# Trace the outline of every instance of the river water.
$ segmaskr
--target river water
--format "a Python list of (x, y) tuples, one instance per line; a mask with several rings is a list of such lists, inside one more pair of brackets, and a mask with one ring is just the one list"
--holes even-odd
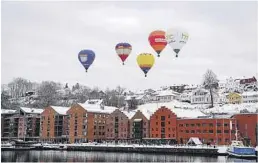
[(228, 158), (225, 156), (217, 156), (211, 157), (199, 156), (187, 155), (165, 154), (153, 154), (131, 153), (114, 153), (110, 152), (106, 153), (93, 151), (95, 152), (72, 151), (54, 151), (50, 150), (48, 151), (1, 151), (1, 162), (257, 162), (254, 160), (247, 160), (232, 158)]

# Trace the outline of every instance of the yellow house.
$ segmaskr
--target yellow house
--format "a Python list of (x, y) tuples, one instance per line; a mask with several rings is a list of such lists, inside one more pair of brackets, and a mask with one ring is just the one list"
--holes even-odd
[(242, 101), (242, 96), (240, 94), (236, 93), (232, 92), (234, 93), (230, 93), (227, 95), (228, 103), (233, 104), (240, 104)]

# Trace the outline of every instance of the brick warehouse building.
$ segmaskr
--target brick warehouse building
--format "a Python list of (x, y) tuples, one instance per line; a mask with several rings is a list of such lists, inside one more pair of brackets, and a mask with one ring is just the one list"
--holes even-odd
[(258, 113), (243, 113), (241, 114), (236, 114), (231, 117), (234, 118), (235, 118), (237, 122), (237, 129), (239, 130), (238, 134), (239, 133), (240, 138), (244, 143), (244, 144), (248, 145), (257, 146), (258, 144)]
[[(177, 140), (179, 144), (183, 144), (187, 143), (190, 138), (193, 137), (198, 137), (202, 143), (207, 144), (230, 145), (231, 140), (235, 140), (235, 136), (236, 128), (235, 130), (236, 120), (233, 118), (217, 118), (207, 117), (205, 118), (185, 119), (178, 119), (177, 122), (177, 131), (178, 135)], [(232, 122), (232, 128), (229, 127)]]
[(76, 104), (71, 107), (67, 112), (68, 117), (69, 131), (68, 130), (69, 136), (69, 142), (71, 143), (80, 142), (84, 142), (93, 141), (100, 142), (106, 139), (106, 121), (110, 114), (110, 113), (116, 109), (115, 107), (105, 106), (103, 104), (103, 100), (88, 100), (83, 104)]
[(131, 119), (135, 112), (133, 112), (131, 111), (130, 113), (126, 111), (122, 111), (118, 109), (115, 110), (115, 111), (111, 113), (109, 117), (107, 118), (106, 129), (106, 139), (107, 141), (124, 142), (128, 142), (130, 138), (130, 122), (129, 120)]
[(148, 117), (146, 117), (139, 109), (133, 116), (130, 120), (130, 137), (131, 139), (140, 140), (147, 138), (149, 138), (149, 121)]
[(67, 119), (67, 115), (66, 113), (69, 108), (69, 107), (50, 106), (46, 108), (45, 108), (43, 112), (41, 114), (41, 135), (40, 137), (41, 141), (54, 142), (67, 142), (68, 140), (68, 135), (67, 130), (68, 126)]
[(177, 136), (176, 130), (177, 124), (177, 118), (176, 114), (169, 109), (163, 106), (156, 110), (150, 117), (150, 138), (169, 140), (175, 143)]
[(6, 114), (7, 110), (4, 110), (4, 112), (1, 111), (1, 120), (3, 123), (1, 127), (3, 127), (2, 140), (10, 139), (21, 139), (27, 141), (35, 140), (39, 140), (40, 132), (40, 113), (44, 110), (42, 109), (28, 108), (24, 107), (20, 107), (18, 110), (14, 111), (13, 110), (10, 114)]

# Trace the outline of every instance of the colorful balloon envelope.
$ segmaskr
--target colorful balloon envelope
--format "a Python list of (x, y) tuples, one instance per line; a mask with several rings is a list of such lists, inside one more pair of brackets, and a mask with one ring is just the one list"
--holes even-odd
[(156, 30), (152, 32), (151, 32), (148, 39), (150, 44), (154, 50), (155, 50), (158, 55), (159, 58), (160, 54), (165, 47), (166, 47), (167, 43), (165, 36), (165, 32), (160, 30)]
[(128, 43), (118, 43), (115, 48), (116, 52), (122, 61), (124, 66), (124, 63), (127, 58), (131, 52), (132, 48), (132, 46)]
[(166, 34), (166, 38), (167, 42), (173, 49), (176, 54), (176, 57), (178, 57), (178, 54), (184, 45), (187, 43), (189, 35), (187, 32), (181, 29), (175, 28), (171, 28), (167, 30)]
[(153, 55), (150, 53), (142, 53), (140, 54), (139, 54), (137, 58), (137, 62), (140, 68), (141, 68), (145, 75), (146, 78), (147, 76), (147, 74), (154, 64), (155, 63), (155, 59)]
[(95, 59), (95, 53), (91, 50), (81, 50), (78, 55), (78, 58), (81, 63), (84, 67), (86, 71), (86, 73), (88, 69), (94, 61)]

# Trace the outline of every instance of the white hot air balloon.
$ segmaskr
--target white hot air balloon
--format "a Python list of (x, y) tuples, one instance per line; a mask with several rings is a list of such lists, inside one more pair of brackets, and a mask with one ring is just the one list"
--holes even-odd
[(176, 54), (176, 57), (178, 57), (178, 54), (184, 45), (187, 43), (189, 35), (187, 32), (181, 29), (177, 28), (171, 28), (167, 30), (166, 34), (166, 38), (167, 42), (173, 49)]

